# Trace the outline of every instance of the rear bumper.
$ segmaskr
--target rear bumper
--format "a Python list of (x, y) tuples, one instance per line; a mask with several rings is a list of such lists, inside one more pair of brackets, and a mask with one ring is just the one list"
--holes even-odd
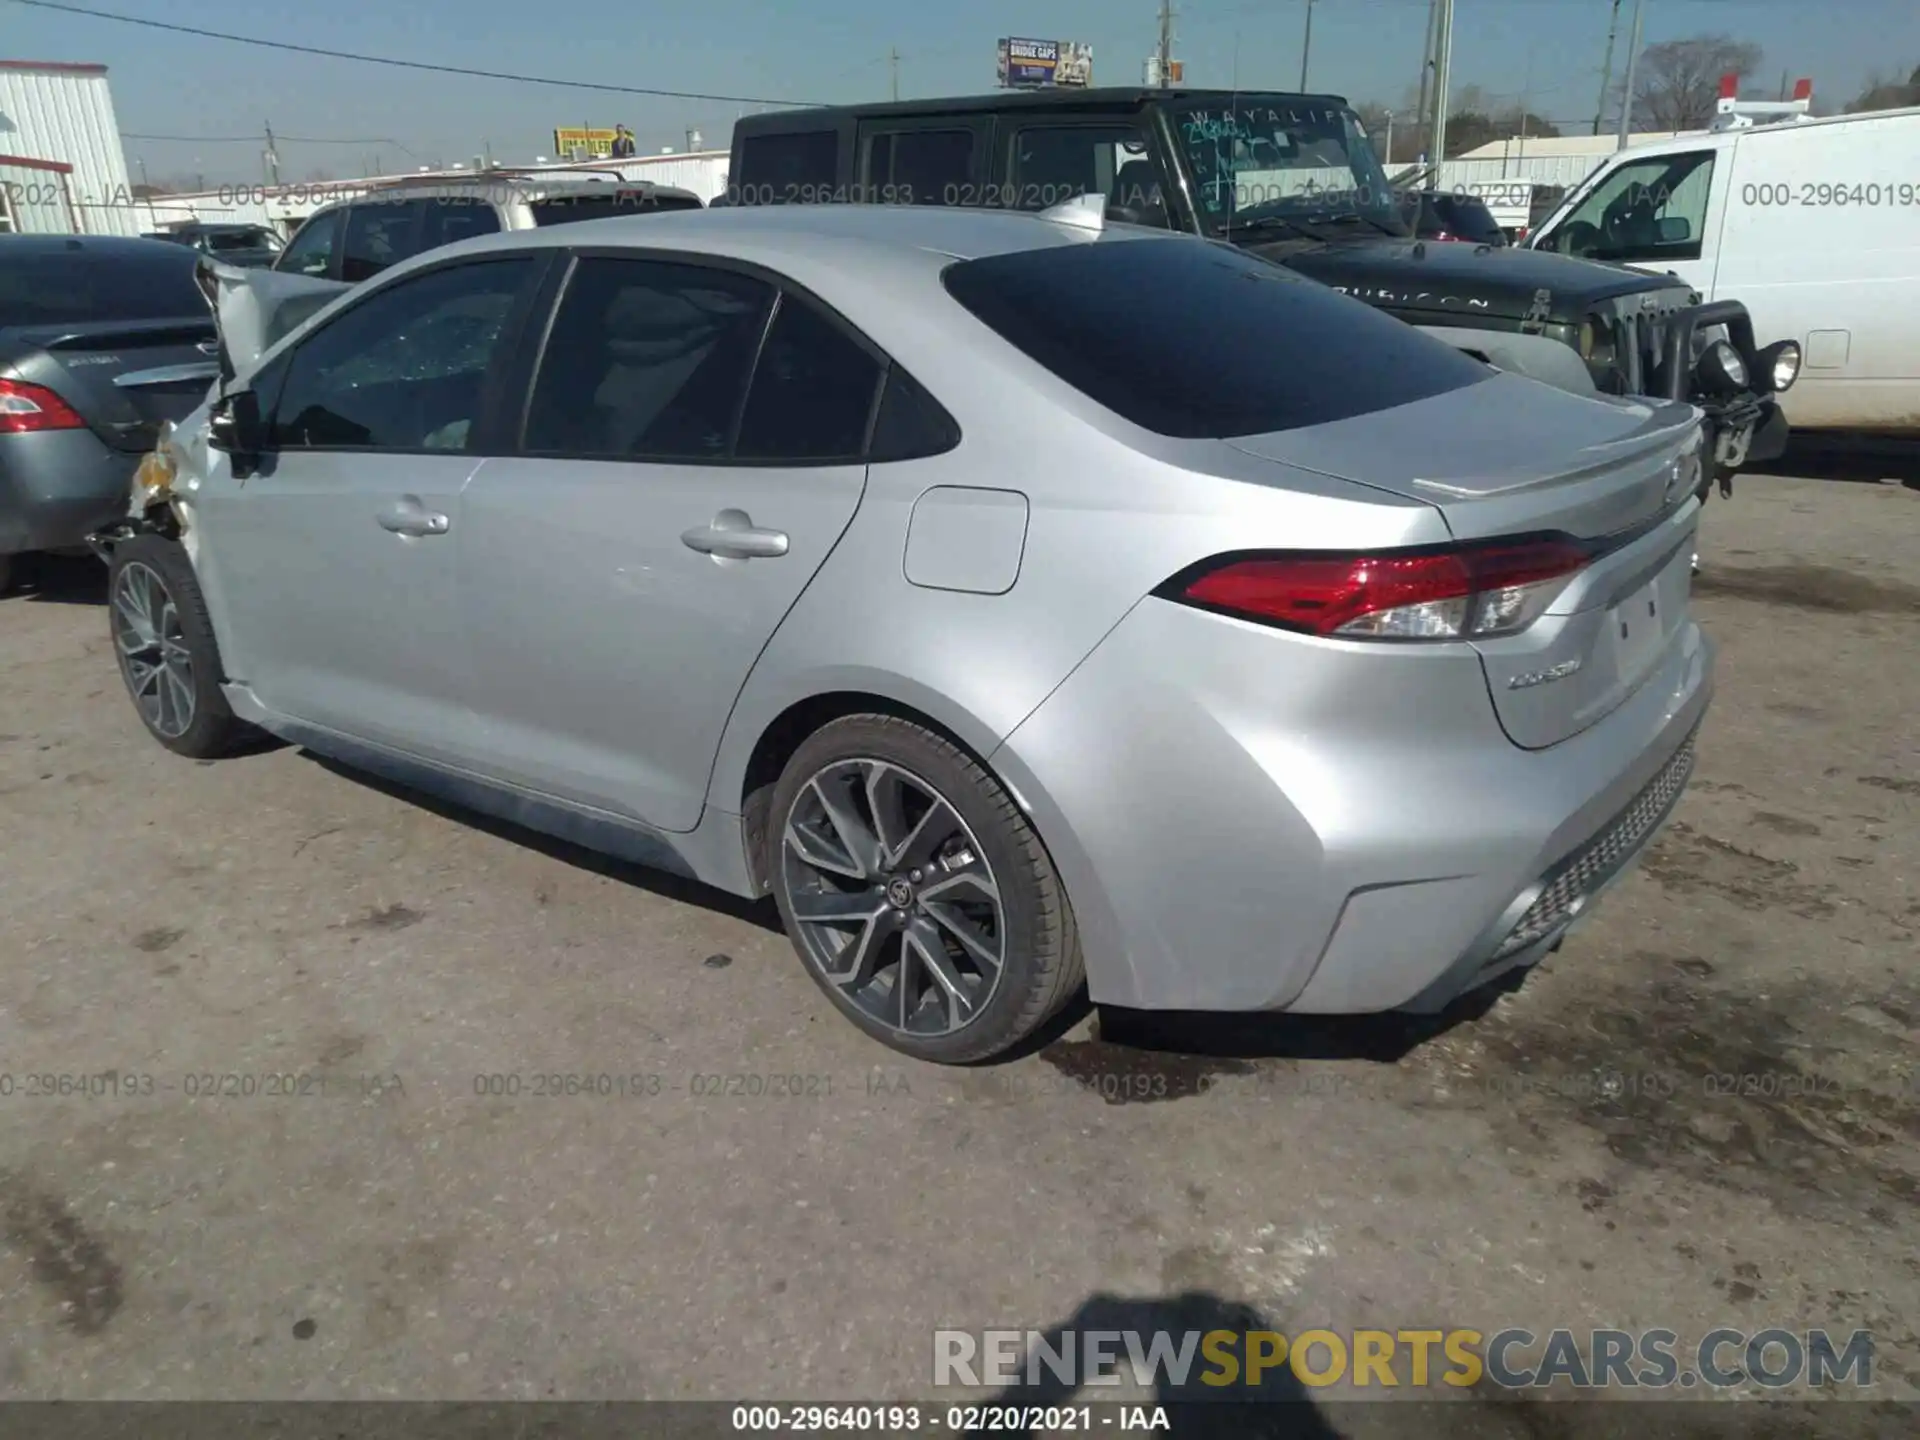
[(125, 513), (131, 481), (141, 454), (112, 450), (88, 429), (0, 436), (0, 555), (82, 546), (90, 532)]
[[(1503, 971), (1539, 960), (1650, 842), (1685, 782), (1668, 768), (1698, 725), (1712, 694), (1713, 646), (1693, 623), (1676, 635), (1658, 669), (1618, 708), (1574, 737), (1538, 752), (1513, 746), (1499, 726), (1478, 659), (1463, 646), (1394, 653), (1288, 636), (1153, 600), (1140, 606), (993, 756), (1053, 854), (1076, 911), (1094, 1001), (1145, 1009), (1362, 1013), (1437, 1006)], [(1515, 927), (1555, 881), (1578, 870), (1565, 912), (1514, 945)]]

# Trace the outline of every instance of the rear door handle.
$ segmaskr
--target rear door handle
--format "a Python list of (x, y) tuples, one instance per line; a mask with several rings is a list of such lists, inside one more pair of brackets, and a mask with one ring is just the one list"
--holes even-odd
[(446, 534), (450, 527), (449, 517), (444, 514), (427, 511), (417, 497), (405, 496), (395, 505), (381, 512), (377, 518), (382, 528), (399, 535), (411, 537), (422, 537)]
[(692, 528), (683, 533), (682, 540), (689, 548), (723, 559), (774, 558), (788, 554), (789, 538), (786, 533), (754, 526), (749, 515), (739, 509), (721, 510), (709, 526)]

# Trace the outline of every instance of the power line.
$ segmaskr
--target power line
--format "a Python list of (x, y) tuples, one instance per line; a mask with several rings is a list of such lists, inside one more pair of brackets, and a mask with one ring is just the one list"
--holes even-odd
[[(198, 136), (152, 134), (133, 132), (121, 132), (124, 139), (160, 142), (206, 144), (233, 143), (259, 144), (262, 139), (261, 135)], [(388, 137), (341, 139), (276, 135), (275, 139), (280, 143), (368, 146), (397, 143)]]
[(503, 72), (370, 55), (247, 36), (96, 10), (55, 0), (11, 0), (15, 4), (220, 41), (306, 55), (425, 72), (641, 96), (722, 103), (817, 107), (825, 102), (678, 91)]

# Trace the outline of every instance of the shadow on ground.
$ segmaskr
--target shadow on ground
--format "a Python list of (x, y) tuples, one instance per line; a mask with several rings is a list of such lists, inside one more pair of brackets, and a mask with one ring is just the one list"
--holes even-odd
[(44, 554), (14, 556), (14, 594), (8, 597), (47, 603), (103, 605), (107, 598), (107, 569), (93, 556), (59, 556)]
[(1911, 489), (1920, 489), (1920, 442), (1891, 436), (1843, 434), (1805, 434), (1792, 436), (1786, 453), (1778, 459), (1745, 467), (1748, 473), (1859, 483), (1900, 483)]

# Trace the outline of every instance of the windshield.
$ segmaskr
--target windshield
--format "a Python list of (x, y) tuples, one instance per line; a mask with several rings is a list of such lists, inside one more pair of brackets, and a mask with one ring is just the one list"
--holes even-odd
[(1237, 95), (1230, 102), (1178, 107), (1172, 115), (1174, 136), (1189, 169), (1202, 222), (1210, 233), (1223, 234), (1238, 225), (1269, 219), (1306, 222), (1357, 216), (1395, 234), (1404, 234), (1394, 195), (1360, 121), (1351, 109), (1327, 101), (1287, 95)]

